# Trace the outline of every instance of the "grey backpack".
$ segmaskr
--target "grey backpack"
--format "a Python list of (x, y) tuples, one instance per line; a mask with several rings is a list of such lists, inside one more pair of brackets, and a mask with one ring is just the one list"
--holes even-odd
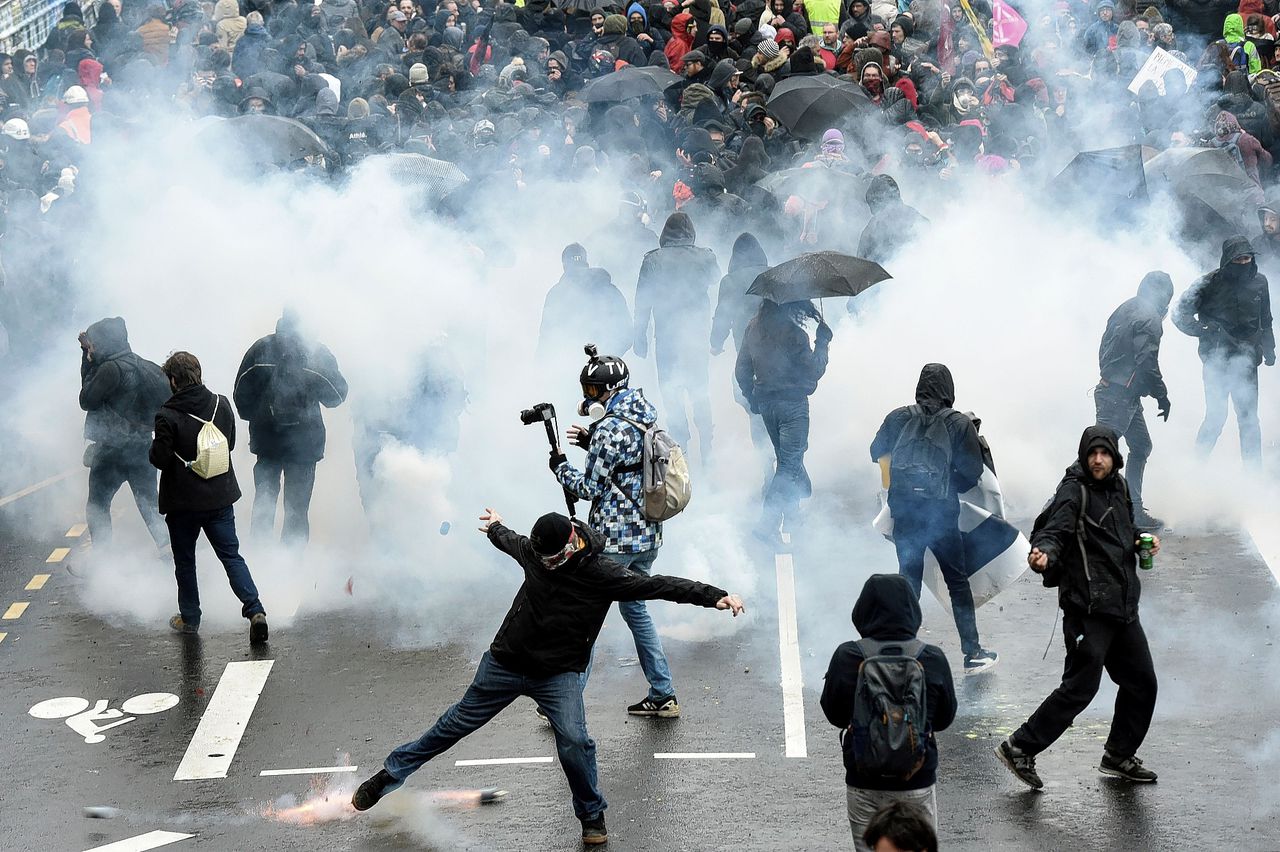
[(647, 427), (640, 423), (617, 415), (612, 415), (640, 430), (643, 436), (643, 454), (640, 464), (616, 468), (615, 473), (642, 472), (642, 500), (639, 506), (644, 517), (651, 522), (666, 521), (683, 511), (691, 500), (691, 484), (688, 464), (681, 447), (666, 431), (654, 425)]
[(909, 779), (924, 766), (927, 756), (928, 729), (927, 689), (924, 669), (918, 658), (926, 646), (917, 639), (902, 641), (880, 641), (863, 638), (856, 643), (864, 656), (858, 675), (855, 689), (852, 721), (842, 737), (846, 766), (865, 776), (902, 780)]

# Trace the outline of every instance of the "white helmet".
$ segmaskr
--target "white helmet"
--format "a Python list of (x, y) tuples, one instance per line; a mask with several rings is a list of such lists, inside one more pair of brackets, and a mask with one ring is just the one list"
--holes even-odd
[(72, 105), (78, 105), (87, 104), (89, 99), (86, 90), (80, 86), (76, 85), (68, 88), (62, 97), (65, 104)]
[(3, 124), (3, 134), (8, 137), (15, 140), (27, 140), (30, 136), (29, 126), (23, 119), (17, 118), (13, 118)]

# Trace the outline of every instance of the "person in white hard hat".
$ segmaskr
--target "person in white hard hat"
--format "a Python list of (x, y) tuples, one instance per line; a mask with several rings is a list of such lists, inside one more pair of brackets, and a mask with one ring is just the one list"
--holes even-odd
[(88, 108), (89, 100), (88, 95), (83, 87), (76, 85), (68, 88), (61, 99), (66, 106), (67, 111), (63, 119), (59, 123), (58, 127), (74, 141), (86, 145), (91, 144), (91, 130), (92, 118)]

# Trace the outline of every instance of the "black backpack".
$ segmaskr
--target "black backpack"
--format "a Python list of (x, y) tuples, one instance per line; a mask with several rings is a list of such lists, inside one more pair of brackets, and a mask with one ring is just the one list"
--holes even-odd
[(881, 641), (863, 638), (855, 643), (865, 657), (860, 666), (855, 688), (852, 720), (842, 739), (846, 765), (864, 776), (906, 781), (922, 768), (926, 760), (929, 731), (926, 678), (919, 656), (927, 646), (917, 639), (902, 641)]
[(160, 366), (148, 360), (135, 355), (131, 358), (132, 364), (127, 368), (120, 364), (122, 376), (127, 369), (128, 375), (122, 379), (128, 386), (116, 412), (133, 426), (150, 431), (154, 426), (155, 416), (158, 411), (172, 396), (172, 391), (168, 378)]
[(270, 366), (261, 401), (255, 419), (277, 428), (298, 426), (305, 420), (312, 403), (308, 389), (309, 377), (304, 357), (297, 353), (282, 353), (278, 359), (279, 363)]
[(908, 407), (909, 415), (892, 450), (890, 466), (890, 491), (896, 495), (938, 500), (947, 498), (949, 494), (953, 460), (952, 439), (946, 425), (947, 408), (931, 414), (918, 405)]

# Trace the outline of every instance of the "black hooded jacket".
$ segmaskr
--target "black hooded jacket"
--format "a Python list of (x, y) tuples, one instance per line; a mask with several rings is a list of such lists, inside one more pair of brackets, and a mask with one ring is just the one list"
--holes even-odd
[(233, 462), (226, 473), (209, 479), (202, 479), (184, 464), (195, 459), (197, 437), (206, 420), (211, 420), (226, 438), (229, 450), (234, 450), (236, 440), (235, 413), (228, 398), (214, 394), (202, 384), (189, 386), (175, 393), (155, 415), (154, 437), (149, 452), (150, 463), (161, 471), (159, 487), (159, 512), (206, 512), (225, 508), (235, 503), (242, 496), (235, 475)]
[(1167, 398), (1168, 392), (1159, 367), (1159, 352), (1163, 330), (1163, 321), (1173, 294), (1173, 286), (1168, 274), (1156, 271), (1147, 274), (1140, 284), (1137, 295), (1123, 303), (1109, 318), (1099, 349), (1099, 367), (1102, 381), (1109, 385), (1122, 385), (1135, 396), (1150, 396), (1158, 400)]
[[(784, 400), (802, 400), (814, 392), (828, 365), (830, 336), (822, 331), (825, 327), (814, 305), (807, 300), (779, 305), (766, 299), (746, 328), (735, 366), (735, 378), (751, 409), (757, 410), (757, 403)], [(818, 322), (819, 332), (811, 348), (808, 334), (801, 324), (807, 321)]]
[(1256, 259), (1249, 264), (1231, 264), (1233, 258), (1254, 251), (1246, 237), (1236, 236), (1224, 241), (1219, 269), (1201, 277), (1177, 301), (1172, 320), (1179, 330), (1198, 339), (1198, 349), (1201, 359), (1236, 357), (1251, 359), (1255, 365), (1267, 360), (1274, 361), (1276, 348), (1267, 277), (1257, 272)]
[[(938, 761), (937, 745), (933, 733), (948, 728), (955, 718), (957, 703), (950, 667), (942, 649), (927, 644), (918, 658), (924, 670), (927, 688), (926, 699), (930, 735), (927, 745), (928, 752), (924, 766), (908, 780), (895, 782), (861, 776), (846, 760), (846, 784), (859, 789), (902, 790), (922, 789), (935, 784)], [(880, 641), (915, 639), (922, 620), (919, 603), (907, 580), (900, 575), (878, 574), (868, 579), (852, 612), (852, 620), (860, 636)], [(854, 697), (859, 670), (865, 658), (855, 641), (849, 641), (838, 646), (833, 655), (826, 674), (820, 702), (826, 718), (834, 726), (845, 730), (852, 722)]]
[[(1083, 432), (1076, 461), (1065, 472), (1052, 501), (1038, 519), (1030, 545), (1048, 555), (1049, 563), (1043, 575), (1044, 586), (1058, 588), (1061, 608), (1130, 622), (1137, 618), (1140, 587), (1137, 571), (1137, 537), (1140, 531), (1135, 524), (1127, 483), (1118, 471), (1124, 466), (1115, 432), (1107, 427), (1093, 425)], [(1087, 461), (1090, 451), (1098, 446), (1107, 449), (1115, 460), (1112, 474), (1103, 480), (1096, 480), (1089, 471)], [(1082, 497), (1086, 503), (1082, 521)]]
[(729, 263), (728, 272), (721, 280), (713, 319), (710, 342), (713, 350), (721, 350), (731, 333), (736, 347), (740, 352), (745, 328), (760, 305), (761, 297), (746, 294), (756, 277), (770, 266), (765, 251), (753, 234), (744, 232), (735, 240)]
[[(983, 467), (982, 447), (976, 427), (968, 416), (953, 409), (955, 394), (954, 380), (948, 368), (941, 364), (926, 364), (922, 370), (916, 390), (916, 404), (922, 407), (926, 413), (942, 413), (952, 442), (952, 468), (949, 486), (950, 500), (958, 500), (958, 495), (974, 487), (981, 475)], [(872, 442), (870, 452), (872, 462), (891, 454), (904, 428), (913, 412), (910, 406), (903, 406), (889, 413)], [(891, 507), (900, 497), (894, 493), (891, 480), (889, 494)]]
[(886, 262), (896, 253), (924, 235), (929, 220), (902, 201), (900, 190), (895, 180), (889, 175), (876, 175), (870, 180), (865, 197), (872, 215), (860, 234), (857, 256), (881, 263)]
[(660, 364), (682, 355), (706, 357), (711, 321), (710, 288), (720, 279), (720, 270), (714, 253), (709, 249), (695, 245), (696, 231), (689, 215), (674, 212), (668, 219), (659, 238), (659, 248), (645, 254), (639, 273), (635, 299), (634, 346), (638, 354), (647, 351), (648, 333), (651, 317), (653, 322), (656, 354)]
[(571, 557), (564, 565), (554, 570), (546, 569), (528, 538), (498, 523), (490, 525), (487, 536), (494, 546), (513, 558), (523, 568), (525, 578), (489, 649), (494, 659), (504, 667), (529, 677), (544, 678), (568, 672), (585, 672), (595, 642), (613, 601), (664, 600), (713, 608), (728, 593), (716, 587), (683, 578), (656, 575), (648, 576), (626, 569), (603, 553), (603, 539), (594, 531), (575, 521), (576, 530), (587, 540), (587, 548)]
[(126, 323), (120, 316), (101, 320), (89, 326), (84, 335), (94, 348), (92, 360), (82, 353), (79, 405), (86, 412), (84, 435), (86, 439), (111, 447), (145, 445), (151, 438), (150, 414), (144, 419), (135, 415), (138, 409), (138, 394), (144, 392), (140, 370), (160, 370), (157, 366), (133, 353), (128, 340)]

